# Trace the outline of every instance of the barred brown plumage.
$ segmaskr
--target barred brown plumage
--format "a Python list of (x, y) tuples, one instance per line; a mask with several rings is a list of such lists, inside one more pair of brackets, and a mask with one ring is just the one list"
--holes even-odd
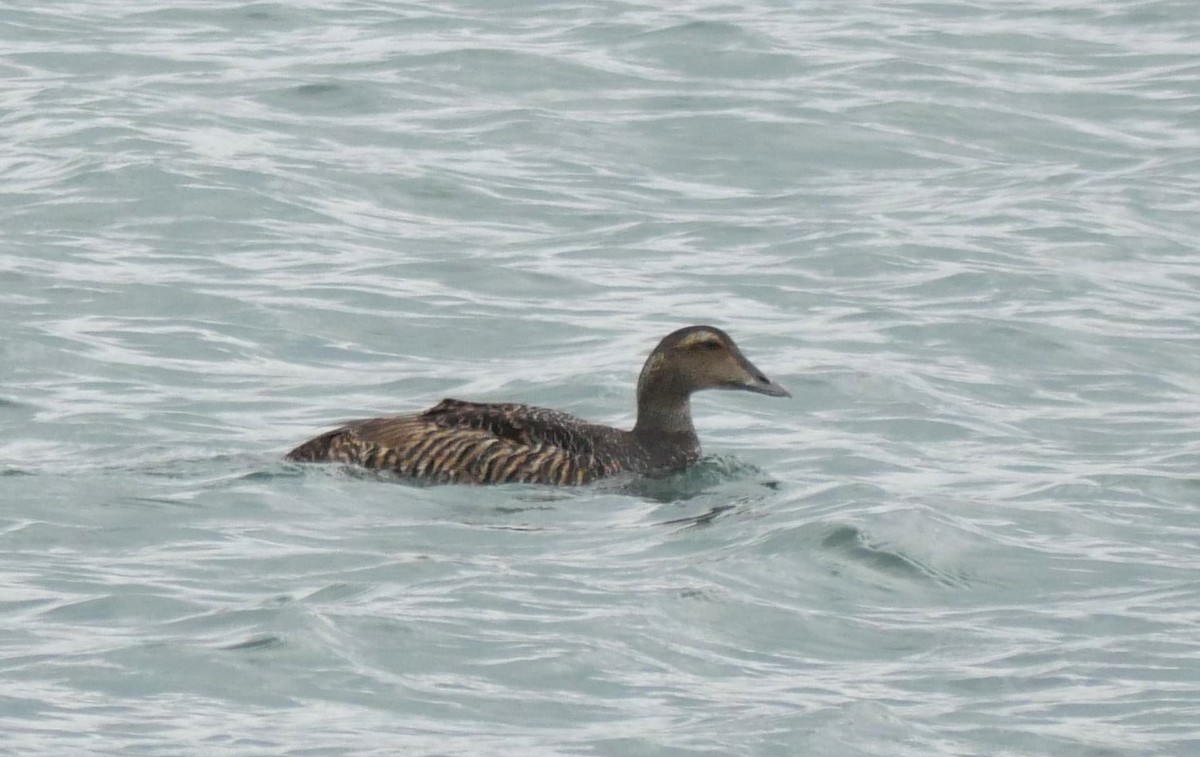
[(389, 471), (406, 478), (438, 483), (455, 482), (484, 484), (517, 482), (564, 485), (579, 485), (624, 472), (639, 474), (683, 467), (699, 458), (700, 448), (690, 414), (690, 394), (707, 388), (739, 389), (780, 397), (790, 396), (786, 389), (766, 378), (742, 353), (726, 333), (712, 326), (693, 326), (677, 330), (661, 340), (645, 362), (637, 384), (637, 422), (631, 431), (594, 424), (556, 410), (509, 403), (477, 403), (448, 399), (419, 414), (354, 421), (305, 442), (288, 453), (286, 459), (299, 462), (336, 462)]

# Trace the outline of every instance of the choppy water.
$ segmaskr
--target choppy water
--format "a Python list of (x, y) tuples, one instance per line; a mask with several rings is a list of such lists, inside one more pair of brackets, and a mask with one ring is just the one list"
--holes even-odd
[[(11, 754), (1188, 755), (1200, 750), (1200, 6), (1182, 0), (978, 3), (472, 3), (66, 3), (0, 5), (0, 334), (0, 753)], [(711, 392), (694, 403), (708, 460), (670, 480), (578, 489), (414, 487), (278, 461), (286, 448), (344, 418), (420, 409), (445, 396), (541, 403), (614, 424), (632, 421), (632, 384), (642, 358), (661, 334), (692, 321), (722, 325), (795, 400)]]

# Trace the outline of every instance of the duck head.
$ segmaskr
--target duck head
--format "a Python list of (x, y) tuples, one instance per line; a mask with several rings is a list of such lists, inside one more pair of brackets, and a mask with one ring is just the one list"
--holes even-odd
[(707, 389), (729, 389), (749, 391), (777, 397), (791, 397), (790, 393), (781, 385), (770, 380), (744, 356), (732, 339), (723, 330), (710, 326), (690, 326), (668, 334), (650, 354), (639, 378), (638, 387), (639, 399), (644, 392), (678, 396), (687, 396), (696, 391)]

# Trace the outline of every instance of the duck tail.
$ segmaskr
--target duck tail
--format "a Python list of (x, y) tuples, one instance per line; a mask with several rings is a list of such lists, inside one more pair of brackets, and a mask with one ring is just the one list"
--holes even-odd
[(325, 433), (307, 441), (288, 452), (285, 456), (285, 460), (296, 462), (321, 462), (334, 460), (333, 455), (334, 450), (340, 447), (340, 443), (347, 432), (347, 427), (342, 427)]

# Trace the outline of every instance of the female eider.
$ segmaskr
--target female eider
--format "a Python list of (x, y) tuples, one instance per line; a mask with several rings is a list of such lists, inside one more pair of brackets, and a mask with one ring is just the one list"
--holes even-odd
[(393, 472), (401, 476), (429, 482), (486, 484), (516, 482), (574, 486), (623, 472), (639, 474), (681, 468), (699, 459), (700, 446), (691, 418), (689, 395), (703, 389), (739, 389), (777, 397), (790, 397), (788, 390), (773, 382), (748, 361), (725, 331), (709, 326), (693, 326), (677, 330), (665, 337), (649, 355), (637, 383), (637, 420), (630, 431), (590, 423), (569, 414), (520, 404), (486, 404), (447, 399), (419, 414), (354, 421), (304, 443), (287, 454), (287, 460), (306, 462), (338, 462)]

